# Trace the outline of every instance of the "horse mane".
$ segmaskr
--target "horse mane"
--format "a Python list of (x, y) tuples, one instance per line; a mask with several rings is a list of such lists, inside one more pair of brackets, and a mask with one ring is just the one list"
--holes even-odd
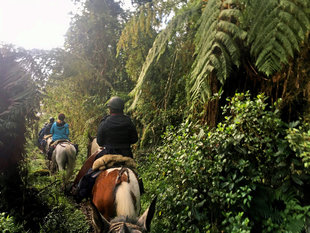
[[(120, 216), (116, 217), (110, 221), (110, 229), (111, 233), (114, 229), (119, 229), (119, 227), (123, 226), (130, 227), (130, 229), (132, 229), (128, 231), (128, 230), (124, 232), (132, 232), (131, 230), (136, 229), (134, 230), (139, 230), (139, 232), (146, 232), (145, 228), (142, 222), (140, 222), (138, 218), (133, 218), (126, 216)], [(121, 232), (123, 232), (122, 230)]]
[(133, 224), (138, 224), (136, 225), (143, 227), (139, 224), (138, 223), (138, 218), (135, 218), (127, 216), (118, 216), (114, 218), (109, 222), (112, 223), (116, 223), (121, 222)]

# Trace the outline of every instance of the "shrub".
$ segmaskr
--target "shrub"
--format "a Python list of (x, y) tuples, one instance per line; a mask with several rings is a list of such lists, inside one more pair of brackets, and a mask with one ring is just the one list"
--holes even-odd
[(85, 215), (80, 211), (73, 207), (71, 207), (64, 205), (58, 205), (53, 208), (49, 214), (45, 217), (43, 226), (41, 228), (40, 232), (43, 233), (54, 232), (73, 233), (86, 232), (90, 232), (90, 227), (85, 220)]
[(14, 220), (14, 218), (2, 212), (1, 214), (0, 212), (0, 231), (4, 233), (10, 233), (21, 232), (23, 228), (22, 227), (21, 225), (17, 224)]
[(269, 109), (264, 95), (258, 95), (253, 101), (247, 92), (246, 94), (236, 94), (232, 99), (228, 99), (228, 104), (223, 107), (224, 120), (213, 129), (198, 125), (186, 123), (177, 128), (169, 127), (163, 137), (163, 145), (154, 153), (150, 157), (143, 175), (146, 182), (146, 189), (159, 195), (160, 202), (158, 206), (159, 211), (155, 225), (155, 232), (182, 232), (250, 232), (251, 229), (255, 229), (259, 232), (268, 232), (273, 223), (273, 231), (295, 228), (300, 230), (304, 226), (309, 203), (304, 202), (305, 191), (304, 184), (309, 182), (309, 176), (302, 163), (301, 157), (292, 150), (287, 139), (288, 125), (281, 121), (276, 104)]

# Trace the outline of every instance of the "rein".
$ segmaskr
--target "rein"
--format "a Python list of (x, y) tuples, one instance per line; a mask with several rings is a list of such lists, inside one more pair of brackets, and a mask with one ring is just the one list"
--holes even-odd
[(118, 174), (118, 176), (116, 180), (118, 182), (121, 177), (123, 174), (124, 173), (126, 172), (128, 179), (128, 181), (126, 182), (130, 183), (129, 174), (129, 172), (127, 168), (123, 167), (122, 167)]
[(132, 229), (137, 230), (141, 232), (144, 232), (144, 228), (139, 226), (135, 224), (123, 222), (115, 222), (117, 223), (112, 223), (108, 232), (108, 233), (112, 233), (114, 231), (119, 231), (121, 228), (122, 227), (126, 225), (126, 226), (131, 228)]

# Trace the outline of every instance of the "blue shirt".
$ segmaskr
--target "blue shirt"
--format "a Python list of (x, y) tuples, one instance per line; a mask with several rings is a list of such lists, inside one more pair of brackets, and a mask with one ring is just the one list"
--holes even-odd
[(52, 135), (52, 140), (54, 141), (62, 139), (66, 139), (69, 140), (69, 126), (68, 124), (63, 122), (59, 123), (60, 122), (54, 122), (51, 128), (50, 132)]

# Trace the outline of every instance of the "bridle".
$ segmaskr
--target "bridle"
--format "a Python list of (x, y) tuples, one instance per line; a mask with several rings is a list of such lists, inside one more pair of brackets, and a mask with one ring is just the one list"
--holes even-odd
[(112, 223), (110, 226), (110, 228), (108, 232), (108, 233), (117, 232), (121, 229), (121, 227), (125, 225), (131, 229), (137, 230), (141, 232), (141, 233), (145, 232), (144, 228), (135, 224), (124, 222), (115, 222), (117, 223)]

